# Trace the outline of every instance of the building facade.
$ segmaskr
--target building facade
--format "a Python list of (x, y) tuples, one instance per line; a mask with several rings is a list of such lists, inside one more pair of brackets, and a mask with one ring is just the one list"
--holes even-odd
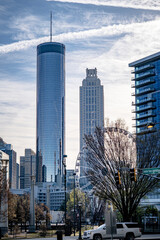
[(36, 181), (41, 183), (42, 179), (42, 166), (45, 171), (43, 173), (43, 181), (55, 181), (55, 177), (58, 173), (63, 174), (63, 166), (62, 162), (65, 151), (65, 47), (62, 43), (47, 42), (49, 43), (44, 43), (37, 46), (37, 150)]
[[(65, 190), (57, 185), (57, 183), (45, 182), (47, 183), (42, 182), (40, 183), (36, 183), (34, 187), (34, 192), (35, 202), (38, 203), (43, 203), (47, 206), (48, 206), (50, 210), (59, 211), (61, 207), (64, 203), (65, 197)], [(26, 194), (30, 194), (31, 190), (31, 188), (27, 188), (25, 189), (11, 189), (11, 193), (22, 196), (22, 195)]]
[(20, 167), (19, 163), (16, 164), (17, 168), (17, 176), (16, 189), (19, 189), (20, 187)]
[(73, 190), (74, 188), (74, 172), (76, 172), (72, 169), (67, 169), (66, 172), (66, 176), (67, 190), (68, 192)]
[[(132, 74), (135, 74), (132, 78), (132, 83), (133, 81), (132, 87), (136, 91), (131, 95), (135, 97), (135, 99), (132, 103), (132, 106), (134, 106), (133, 112), (134, 114), (133, 120), (135, 120), (135, 122), (134, 126), (136, 129), (136, 134), (143, 134), (153, 132), (160, 128), (160, 110), (159, 112), (160, 106), (160, 52), (157, 53), (152, 55), (151, 55), (136, 61), (129, 64), (129, 67), (133, 67)], [(154, 128), (148, 130), (147, 125), (152, 123), (153, 127)]]
[(9, 155), (9, 188), (11, 188), (16, 189), (17, 187), (17, 167), (16, 163), (17, 159), (17, 155), (15, 151), (13, 150), (13, 146), (10, 144), (6, 144), (8, 143), (4, 142), (2, 138), (0, 138), (0, 150), (1, 150), (7, 154)]
[[(129, 64), (129, 67), (132, 67), (133, 69), (131, 73), (135, 75), (132, 78), (132, 88), (134, 89), (134, 93), (132, 94), (135, 98), (132, 103), (134, 116), (133, 119), (136, 123), (132, 126), (136, 128), (136, 135), (141, 135), (145, 138), (150, 134), (155, 132), (160, 129), (160, 52), (154, 54), (138, 60), (133, 62)], [(141, 200), (141, 206), (152, 206), (156, 207), (159, 212), (160, 208), (160, 188), (154, 190)], [(146, 223), (144, 220), (144, 231), (146, 231)], [(151, 221), (151, 215), (148, 219), (148, 221)], [(149, 125), (153, 127), (152, 128), (148, 128)], [(150, 231), (152, 230), (147, 230)]]
[[(81, 152), (84, 145), (84, 135), (87, 134), (93, 134), (95, 130), (96, 127), (103, 127), (104, 125), (104, 98), (103, 87), (100, 80), (97, 75), (97, 69), (88, 69), (87, 67), (86, 72), (86, 78), (83, 80), (82, 85), (80, 88), (80, 150)], [(87, 161), (85, 155), (84, 156), (81, 160), (80, 165), (80, 175), (83, 176), (85, 175), (84, 171), (87, 166)]]
[(30, 188), (31, 186), (31, 176), (36, 176), (36, 156), (35, 152), (31, 149), (25, 149), (25, 156), (21, 156), (20, 159), (20, 188), (22, 189), (26, 188)]

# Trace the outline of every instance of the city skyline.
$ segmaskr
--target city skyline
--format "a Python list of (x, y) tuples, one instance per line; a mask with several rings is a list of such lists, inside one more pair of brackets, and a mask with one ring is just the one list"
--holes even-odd
[(60, 42), (66, 45), (66, 140), (67, 168), (74, 168), (74, 164), (79, 151), (79, 87), (85, 76), (85, 68), (98, 68), (98, 77), (103, 81), (104, 88), (104, 94), (105, 116), (113, 120), (120, 118), (125, 119), (130, 131), (132, 131), (131, 96), (132, 91), (130, 79), (131, 75), (128, 63), (160, 51), (159, 41), (160, 9), (160, 3), (150, 0), (140, 3), (134, 0), (128, 2), (124, 0), (119, 1), (115, 0), (110, 1), (106, 0), (92, 0), (53, 1), (37, 0), (31, 1), (15, 0), (9, 1), (7, 0), (0, 3), (0, 28), (1, 32), (0, 53), (0, 89), (1, 93), (0, 104), (0, 135), (5, 141), (12, 144), (19, 157), (23, 154), (25, 148), (30, 148), (36, 151), (36, 48), (38, 44), (49, 41), (49, 25), (50, 11), (53, 11), (53, 41)]

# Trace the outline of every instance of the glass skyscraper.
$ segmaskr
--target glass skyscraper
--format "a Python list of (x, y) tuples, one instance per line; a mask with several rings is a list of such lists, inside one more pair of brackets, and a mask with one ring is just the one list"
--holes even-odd
[(42, 182), (42, 168), (45, 169), (45, 176), (46, 181), (55, 181), (55, 177), (58, 173), (62, 175), (63, 170), (62, 161), (65, 150), (65, 47), (62, 43), (49, 42), (37, 45), (37, 155), (36, 178), (37, 182)]
[[(103, 87), (101, 84), (100, 80), (97, 75), (97, 69), (88, 69), (87, 67), (86, 72), (86, 78), (83, 80), (82, 85), (80, 88), (80, 151), (81, 151), (84, 145), (84, 135), (87, 134), (93, 134), (95, 130), (96, 127), (103, 127), (104, 125), (104, 98)], [(80, 175), (83, 176), (85, 175), (84, 171), (87, 166), (87, 162), (86, 158), (84, 154), (81, 160), (80, 169)]]
[[(135, 90), (133, 94), (131, 95), (135, 96), (135, 101), (131, 102), (134, 107), (133, 111), (134, 115), (133, 120), (137, 121), (133, 124), (136, 129), (136, 133), (137, 135), (142, 134), (153, 132), (160, 128), (160, 72), (160, 52), (157, 53), (138, 60), (129, 64), (129, 66), (134, 68), (134, 70), (132, 70), (132, 74), (135, 74), (132, 78), (132, 82), (133, 82), (132, 86)], [(152, 124), (154, 128), (147, 128), (148, 124)]]

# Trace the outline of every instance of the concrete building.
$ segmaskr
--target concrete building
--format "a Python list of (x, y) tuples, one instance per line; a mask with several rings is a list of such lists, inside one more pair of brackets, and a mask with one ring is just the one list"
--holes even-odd
[(9, 188), (11, 188), (16, 189), (17, 183), (17, 167), (16, 163), (17, 159), (17, 155), (15, 151), (13, 150), (13, 146), (10, 144), (6, 144), (8, 143), (4, 142), (2, 138), (0, 138), (0, 150), (1, 150), (7, 154), (9, 155)]
[(31, 186), (31, 176), (36, 176), (36, 156), (35, 152), (31, 149), (25, 149), (25, 156), (21, 156), (20, 159), (20, 187), (21, 189), (28, 188)]
[[(64, 203), (65, 197), (65, 193), (64, 188), (59, 187), (56, 183), (46, 182), (45, 183), (41, 182), (42, 183), (36, 183), (34, 187), (35, 199), (36, 202), (43, 203), (46, 205), (49, 205), (51, 211), (58, 211), (63, 203)], [(20, 195), (27, 194), (27, 193), (30, 194), (31, 188), (27, 188), (25, 189), (13, 189), (10, 191), (14, 194)], [(47, 198), (48, 196), (49, 202), (48, 204)], [(49, 197), (48, 195), (49, 193)]]
[[(103, 127), (104, 125), (104, 98), (103, 87), (100, 80), (97, 75), (97, 69), (88, 69), (87, 67), (86, 72), (86, 77), (83, 81), (81, 86), (80, 87), (80, 150), (81, 152), (84, 145), (84, 135), (87, 134), (93, 134), (95, 130), (96, 127)], [(87, 166), (87, 161), (85, 156), (84, 155), (80, 162), (80, 175), (83, 176), (85, 175), (84, 171)]]
[(43, 169), (43, 181), (51, 182), (55, 182), (55, 177), (59, 172), (62, 177), (63, 173), (63, 165), (62, 163), (65, 152), (65, 47), (62, 43), (48, 42), (37, 46), (37, 150), (36, 181), (41, 183), (42, 179), (42, 166), (46, 166)]
[[(135, 98), (135, 100), (131, 103), (134, 107), (133, 111), (134, 115), (133, 120), (135, 120), (135, 122), (134, 126), (136, 129), (136, 134), (144, 134), (148, 132), (153, 132), (157, 130), (160, 130), (160, 52), (157, 53), (152, 55), (151, 55), (133, 62), (129, 64), (129, 67), (133, 67), (132, 74), (135, 74), (132, 78), (132, 83), (133, 81), (132, 88), (134, 89), (134, 93), (132, 94)], [(150, 124), (151, 123), (155, 126), (151, 129), (147, 129), (147, 125)]]

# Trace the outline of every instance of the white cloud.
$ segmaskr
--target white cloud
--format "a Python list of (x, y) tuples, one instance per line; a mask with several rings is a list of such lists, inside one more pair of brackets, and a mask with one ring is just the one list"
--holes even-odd
[[(135, 33), (135, 34), (140, 31), (141, 31), (142, 34), (142, 28), (145, 29), (151, 29), (153, 32), (155, 28), (159, 27), (160, 21), (160, 20), (156, 20), (154, 21), (150, 21), (142, 23), (135, 23), (127, 24), (123, 25), (123, 24), (116, 25), (104, 27), (98, 29), (94, 29), (77, 32), (71, 32), (60, 34), (56, 36), (53, 36), (53, 41), (67, 42), (71, 42), (76, 40), (80, 40), (88, 38), (99, 37), (106, 37), (117, 36), (122, 34), (131, 33)], [(0, 46), (0, 53), (7, 53), (20, 50), (25, 49), (36, 46), (41, 43), (48, 41), (49, 41), (49, 37), (44, 37), (42, 38), (29, 40), (16, 42), (11, 44), (5, 45)], [(149, 33), (150, 35), (150, 30)]]
[(9, 23), (9, 27), (14, 30), (14, 34), (13, 39), (16, 40), (32, 39), (35, 38), (40, 35), (45, 35), (46, 37), (47, 33), (49, 36), (49, 22), (47, 21), (40, 21), (42, 20), (38, 17), (33, 15), (28, 15), (28, 12), (26, 16), (18, 16), (20, 17), (14, 16), (12, 17), (10, 22)]
[(1, 80), (1, 84), (0, 89), (1, 93), (0, 110), (0, 115), (1, 137), (8, 143), (14, 144), (14, 150), (17, 151), (18, 155), (24, 155), (24, 148), (33, 148), (35, 151), (35, 145), (36, 141), (35, 134), (36, 133), (35, 128), (36, 122), (35, 111), (36, 113), (35, 104), (35, 84), (31, 83), (23, 82), (19, 82), (7, 80)]
[(46, 0), (49, 1), (54, 1), (72, 3), (89, 4), (100, 5), (104, 6), (108, 6), (123, 7), (128, 8), (145, 9), (156, 10), (160, 10), (160, 4), (159, 0), (142, 0), (144, 1), (136, 0), (111, 0), (113, 1), (107, 0)]

